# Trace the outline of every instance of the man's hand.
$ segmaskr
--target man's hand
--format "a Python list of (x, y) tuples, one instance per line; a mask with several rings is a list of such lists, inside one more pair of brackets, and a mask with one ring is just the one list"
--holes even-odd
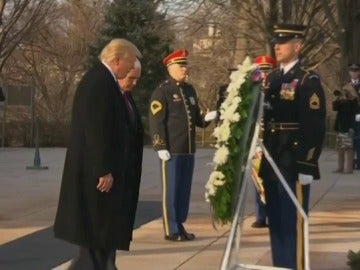
[(99, 178), (99, 183), (98, 181), (97, 189), (102, 192), (109, 192), (113, 184), (113, 178), (111, 174), (111, 173), (108, 174)]
[(216, 111), (212, 111), (208, 112), (205, 116), (204, 119), (206, 122), (209, 122), (215, 119), (216, 119), (218, 112)]
[(308, 175), (299, 173), (298, 175), (298, 179), (301, 185), (307, 185), (312, 183), (313, 181), (313, 177), (312, 175)]
[(171, 157), (171, 156), (168, 150), (159, 150), (158, 152), (157, 150), (158, 156), (161, 160), (166, 161), (170, 159)]

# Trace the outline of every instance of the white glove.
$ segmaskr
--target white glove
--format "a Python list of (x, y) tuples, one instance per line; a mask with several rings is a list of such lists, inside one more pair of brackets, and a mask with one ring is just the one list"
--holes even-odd
[(216, 111), (211, 111), (209, 112), (205, 115), (204, 120), (207, 122), (214, 120), (217, 116), (218, 112)]
[(171, 156), (168, 150), (159, 150), (158, 152), (157, 150), (158, 156), (161, 160), (166, 161), (170, 159), (171, 157)]
[(360, 114), (356, 114), (355, 116), (355, 120), (356, 122), (360, 122)]
[(298, 179), (301, 185), (307, 185), (312, 183), (313, 181), (313, 177), (312, 175), (308, 175), (299, 173), (298, 175)]

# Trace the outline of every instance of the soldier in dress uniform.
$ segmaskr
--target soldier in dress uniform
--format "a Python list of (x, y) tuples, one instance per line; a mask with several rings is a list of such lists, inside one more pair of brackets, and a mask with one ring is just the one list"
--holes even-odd
[(334, 94), (336, 97), (332, 104), (333, 110), (337, 112), (336, 116), (334, 129), (337, 133), (338, 164), (338, 168), (334, 172), (345, 173), (352, 173), (354, 165), (354, 144), (356, 137), (354, 140), (354, 132), (356, 121), (356, 116), (358, 108), (359, 96), (358, 89), (360, 89), (360, 83), (357, 81), (360, 68), (356, 72), (356, 64), (349, 65), (349, 72), (351, 80), (344, 85), (341, 91), (335, 90)]
[[(325, 132), (325, 125), (326, 109), (324, 93), (319, 76), (314, 72), (304, 70), (301, 66), (299, 59), (305, 29), (304, 25), (283, 24), (274, 26), (274, 46), (276, 59), (280, 67), (272, 71), (268, 76), (265, 100), (269, 105), (264, 111), (264, 135), (263, 140), (265, 146), (296, 197), (306, 213), (308, 212), (310, 185), (314, 179), (320, 179), (318, 161), (322, 148)], [(263, 179), (266, 199), (266, 209), (268, 214), (272, 256), (274, 266), (300, 270), (304, 269), (303, 220), (266, 158), (261, 160), (260, 175)]]
[(352, 98), (355, 103), (355, 107), (354, 140), (354, 148), (356, 156), (355, 164), (355, 168), (359, 170), (360, 168), (360, 64), (354, 63), (349, 65), (349, 71), (350, 81), (344, 85), (343, 90), (343, 94), (344, 94)]
[[(258, 172), (259, 165), (262, 157), (262, 150), (258, 148), (253, 159), (253, 169), (252, 178), (255, 184), (256, 189), (255, 192), (255, 214), (256, 220), (250, 225), (254, 228), (261, 228), (268, 227), (267, 222), (267, 218), (265, 202), (265, 197), (262, 179), (259, 177)], [(276, 65), (276, 61), (273, 57), (266, 55), (262, 56), (259, 56), (255, 58), (254, 62), (258, 67), (261, 73), (262, 78), (263, 88), (265, 91), (267, 77), (269, 73)]]
[(205, 118), (201, 116), (196, 93), (194, 87), (185, 81), (187, 76), (187, 63), (188, 51), (184, 49), (180, 49), (175, 51), (163, 59), (163, 63), (167, 67), (169, 75), (167, 79), (156, 88), (151, 97), (149, 117), (150, 125), (150, 134), (152, 138), (154, 150), (157, 151), (161, 164), (161, 171), (163, 191), (162, 197), (163, 205), (163, 213), (164, 235), (166, 240), (173, 241), (186, 241), (195, 239), (195, 235), (186, 231), (183, 225), (187, 218), (188, 213), (194, 164), (195, 142), (195, 127), (206, 127), (210, 121), (215, 119), (217, 115), (217, 111), (212, 111), (206, 114)]

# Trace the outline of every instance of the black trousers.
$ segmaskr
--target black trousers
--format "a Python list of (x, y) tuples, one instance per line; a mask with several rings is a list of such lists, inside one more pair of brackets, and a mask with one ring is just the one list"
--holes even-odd
[(116, 251), (114, 250), (95, 249), (89, 248), (80, 247), (79, 258), (74, 259), (68, 270), (117, 270), (115, 263)]

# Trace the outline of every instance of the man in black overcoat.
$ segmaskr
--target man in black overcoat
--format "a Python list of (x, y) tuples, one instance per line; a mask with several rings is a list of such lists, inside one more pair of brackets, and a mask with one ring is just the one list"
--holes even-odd
[(115, 261), (116, 250), (128, 250), (132, 235), (135, 211), (138, 198), (138, 184), (134, 184), (128, 177), (128, 171), (133, 165), (127, 157), (131, 130), (130, 116), (117, 80), (125, 77), (130, 70), (134, 68), (135, 60), (142, 55), (134, 44), (124, 39), (114, 39), (105, 46), (100, 55), (100, 62), (84, 75), (78, 86), (74, 99), (72, 115), (70, 141), (67, 150), (64, 167), (58, 207), (54, 227), (55, 237), (59, 238), (80, 246), (80, 255), (73, 263), (70, 269), (82, 269), (116, 270)]
[(130, 126), (129, 130), (130, 135), (127, 146), (127, 151), (126, 156), (129, 160), (129, 162), (133, 165), (127, 168), (127, 172), (126, 179), (129, 179), (129, 185), (132, 185), (132, 188), (128, 190), (127, 196), (129, 197), (129, 200), (133, 200), (131, 215), (133, 215), (132, 220), (135, 221), (135, 215), (140, 185), (141, 175), (142, 170), (143, 148), (143, 138), (144, 134), (141, 116), (139, 112), (132, 96), (132, 92), (137, 83), (140, 78), (141, 74), (141, 64), (139, 60), (136, 60), (134, 68), (128, 73), (124, 79), (119, 79), (118, 82), (120, 86), (121, 91), (127, 103), (130, 120)]

